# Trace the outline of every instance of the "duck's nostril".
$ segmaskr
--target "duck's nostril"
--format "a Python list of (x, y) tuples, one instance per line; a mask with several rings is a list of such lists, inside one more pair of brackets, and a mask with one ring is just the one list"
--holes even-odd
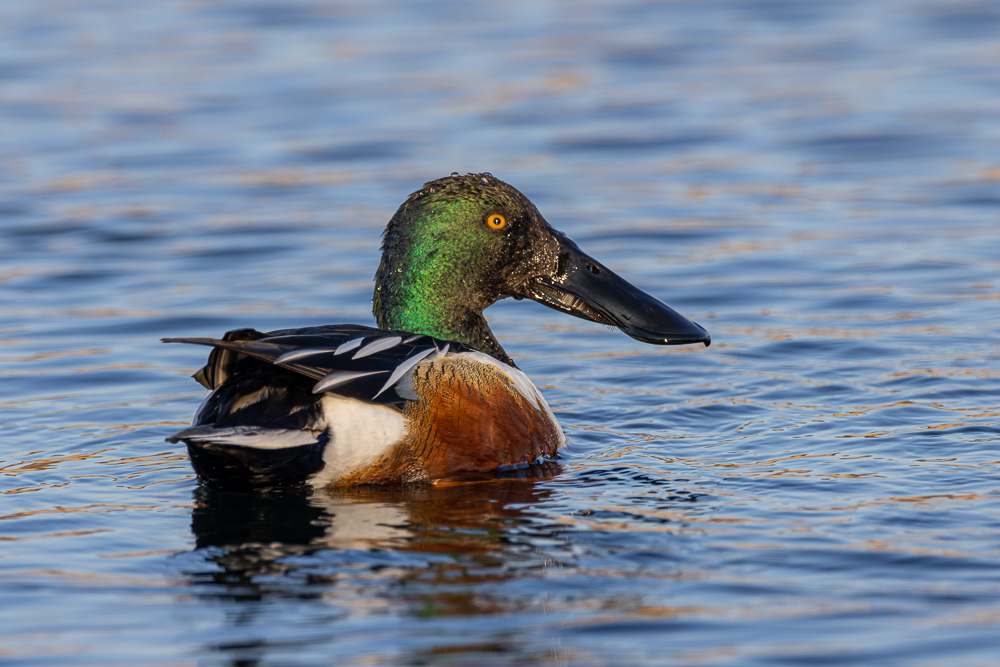
[(557, 260), (557, 265), (555, 275), (560, 276), (565, 276), (568, 266), (570, 262), (570, 258), (567, 253), (560, 253)]
[(593, 264), (588, 262), (586, 265), (587, 270), (596, 275), (599, 275), (601, 272), (599, 268)]

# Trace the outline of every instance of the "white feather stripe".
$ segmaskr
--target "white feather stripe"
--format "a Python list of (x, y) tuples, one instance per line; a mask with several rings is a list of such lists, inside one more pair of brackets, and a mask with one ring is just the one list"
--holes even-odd
[(438, 350), (438, 352), (437, 356), (443, 356), (447, 354), (450, 348), (450, 343), (446, 343), (442, 349)]
[(384, 370), (372, 371), (359, 371), (333, 370), (313, 386), (313, 393), (322, 393), (336, 386), (367, 376), (388, 372)]
[(258, 426), (215, 427), (210, 425), (200, 425), (184, 429), (170, 436), (167, 441), (176, 442), (180, 440), (264, 450), (276, 450), (318, 443), (320, 433), (304, 430), (281, 429)]
[(406, 373), (411, 369), (419, 362), (430, 354), (435, 352), (436, 348), (432, 347), (424, 350), (403, 361), (393, 372), (385, 384), (373, 398), (377, 397), (393, 385)]
[(364, 339), (363, 337), (347, 341), (343, 343), (337, 347), (334, 353), (335, 355), (339, 355), (350, 351), (360, 346)]
[(413, 343), (420, 339), (426, 336), (423, 334), (416, 334), (410, 336), (403, 340), (403, 343), (408, 345)]
[(389, 349), (398, 345), (402, 342), (402, 338), (397, 335), (392, 337), (380, 338), (362, 347), (353, 357), (353, 359), (358, 359)]
[(324, 354), (332, 352), (336, 353), (336, 348), (324, 347), (319, 348), (300, 348), (283, 354), (274, 360), (274, 364), (279, 365), (284, 364), (307, 357), (319, 354)]

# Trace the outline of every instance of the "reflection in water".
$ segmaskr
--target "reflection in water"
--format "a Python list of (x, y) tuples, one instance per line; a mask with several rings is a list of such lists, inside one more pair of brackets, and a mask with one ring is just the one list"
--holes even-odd
[(535, 479), (549, 478), (558, 473), (559, 465), (553, 462), (544, 462), (525, 471), (452, 480), (435, 485), (417, 485), (409, 487), (369, 487), (263, 494), (225, 493), (200, 486), (195, 492), (196, 506), (192, 513), (192, 528), (198, 549), (217, 547), (230, 551), (263, 546), (295, 553), (324, 548), (358, 549), (388, 547), (418, 551), (441, 551), (442, 536), (429, 533), (447, 527), (461, 537), (443, 541), (458, 552), (483, 551), (483, 540), (467, 538), (479, 529), (491, 533), (505, 522), (522, 516), (523, 510), (515, 505), (536, 503), (552, 492), (535, 486)]
[[(549, 498), (553, 491), (536, 483), (560, 472), (558, 464), (548, 462), (518, 473), (453, 480), (439, 484), (408, 487), (370, 487), (262, 494), (229, 493), (200, 487), (196, 490), (191, 525), (198, 553), (219, 568), (187, 573), (201, 597), (237, 603), (228, 609), (226, 624), (233, 630), (264, 624), (285, 600), (314, 601), (320, 642), (325, 621), (352, 615), (399, 610), (401, 603), (414, 618), (496, 613), (496, 601), (480, 600), (468, 585), (518, 578), (546, 563), (536, 545), (557, 537), (555, 526), (549, 528), (529, 508)], [(224, 654), (236, 664), (254, 664), (277, 649), (260, 640), (259, 630), (252, 645), (227, 643), (208, 647)]]

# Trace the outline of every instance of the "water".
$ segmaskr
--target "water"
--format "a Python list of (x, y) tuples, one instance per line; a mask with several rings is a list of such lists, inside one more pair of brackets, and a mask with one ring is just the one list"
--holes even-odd
[[(992, 665), (1000, 661), (1000, 157), (1000, 74), (996, 68), (1000, 15), (989, 1), (556, 3), (95, 2), (6, 0), (0, 7), (0, 472), (0, 662), (6, 665), (765, 665)], [(198, 488), (183, 451), (163, 438), (188, 422), (203, 392), (188, 376), (205, 360), (203, 350), (158, 344), (158, 338), (349, 321), (367, 324), (381, 228), (407, 193), (451, 171), (489, 171), (518, 187), (588, 252), (710, 329), (713, 347), (657, 348), (528, 302), (503, 302), (486, 312), (504, 346), (545, 393), (572, 442), (557, 466), (536, 478), (270, 498), (229, 496)]]

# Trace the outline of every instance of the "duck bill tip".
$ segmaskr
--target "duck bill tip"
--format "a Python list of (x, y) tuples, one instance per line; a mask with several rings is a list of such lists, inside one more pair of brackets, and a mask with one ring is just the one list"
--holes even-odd
[(669, 345), (701, 343), (710, 346), (711, 338), (707, 331), (666, 304), (628, 282), (584, 252), (571, 240), (564, 236), (558, 236), (559, 256), (558, 267), (552, 275), (537, 277), (533, 280), (525, 296), (552, 308), (580, 318), (616, 327), (634, 339), (650, 344)]

